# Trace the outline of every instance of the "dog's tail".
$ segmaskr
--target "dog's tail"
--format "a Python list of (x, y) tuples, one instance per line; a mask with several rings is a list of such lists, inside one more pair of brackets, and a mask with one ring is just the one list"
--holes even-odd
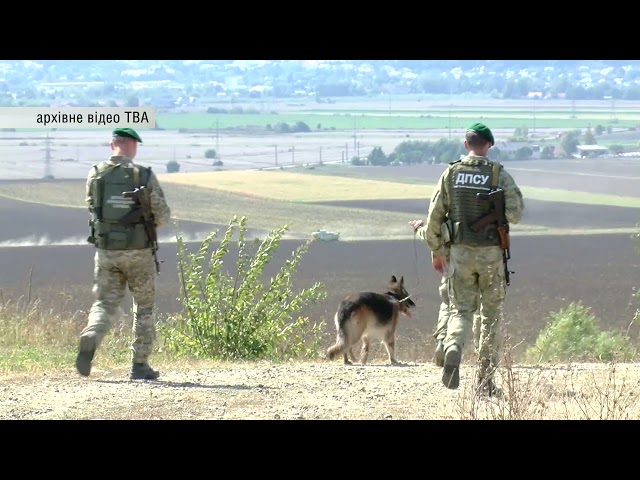
[(347, 319), (347, 312), (341, 309), (335, 314), (334, 318), (337, 332), (337, 336), (336, 343), (332, 346), (328, 348), (326, 352), (329, 360), (333, 360), (339, 355), (343, 353), (348, 346), (348, 341), (346, 333), (343, 327), (342, 327)]

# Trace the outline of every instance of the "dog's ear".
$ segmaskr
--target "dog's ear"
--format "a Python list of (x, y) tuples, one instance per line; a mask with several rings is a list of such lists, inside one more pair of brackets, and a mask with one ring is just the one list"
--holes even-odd
[(392, 275), (391, 278), (390, 282), (391, 281), (393, 283), (397, 283), (397, 280), (395, 275)]
[(405, 277), (401, 276), (399, 283), (401, 286), (404, 284), (404, 278)]

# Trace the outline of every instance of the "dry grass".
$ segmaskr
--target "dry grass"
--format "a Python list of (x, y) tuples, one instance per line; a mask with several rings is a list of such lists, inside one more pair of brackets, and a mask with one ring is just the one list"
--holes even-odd
[[(4, 292), (0, 289), (0, 372), (34, 372), (54, 370), (64, 366), (73, 365), (77, 351), (79, 335), (87, 322), (88, 311), (68, 309), (68, 302), (74, 300), (67, 294), (62, 295), (58, 308), (46, 308), (32, 291), (32, 270), (30, 270), (28, 283), (25, 293), (17, 298), (5, 298)], [(123, 365), (130, 361), (130, 345), (132, 329), (132, 316), (121, 309), (120, 315), (115, 321), (110, 333), (103, 343), (97, 357), (107, 366)]]
[(470, 381), (464, 386), (456, 403), (456, 410), (461, 419), (534, 420), (610, 420), (640, 419), (640, 369), (634, 364), (603, 363), (552, 365), (515, 365), (512, 356), (512, 350), (507, 339), (500, 364), (496, 372), (495, 381), (502, 394), (495, 397), (487, 397), (475, 388), (475, 381)]

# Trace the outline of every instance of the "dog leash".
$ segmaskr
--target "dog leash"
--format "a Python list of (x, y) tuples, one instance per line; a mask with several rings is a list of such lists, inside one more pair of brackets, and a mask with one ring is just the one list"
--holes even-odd
[(416, 287), (419, 286), (420, 282), (419, 274), (418, 261), (417, 241), (416, 240), (417, 234), (417, 230), (414, 229), (413, 243), (414, 247), (414, 265), (416, 269), (416, 274), (417, 282)]

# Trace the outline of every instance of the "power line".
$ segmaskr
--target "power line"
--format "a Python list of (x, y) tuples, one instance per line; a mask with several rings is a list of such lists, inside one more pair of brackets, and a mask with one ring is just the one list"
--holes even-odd
[(51, 147), (52, 140), (49, 136), (48, 131), (45, 138), (45, 148), (43, 149), (45, 152), (44, 178), (49, 178), (53, 177), (52, 173), (51, 164), (52, 157), (51, 152), (55, 151)]

